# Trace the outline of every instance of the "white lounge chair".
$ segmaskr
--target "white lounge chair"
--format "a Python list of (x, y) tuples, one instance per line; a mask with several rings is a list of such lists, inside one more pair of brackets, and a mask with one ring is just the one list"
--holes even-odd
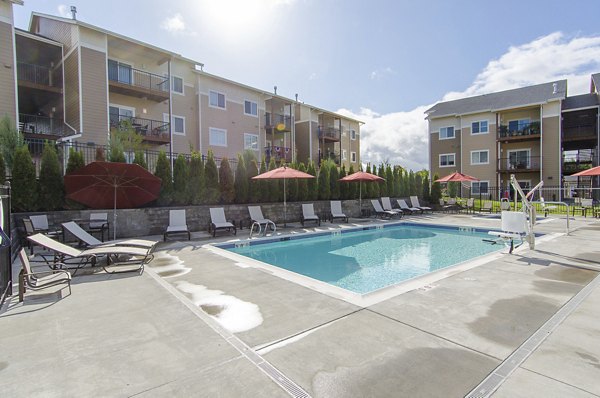
[(320, 218), (316, 215), (314, 211), (314, 207), (312, 203), (308, 203), (310, 204), (302, 204), (302, 213), (301, 222), (302, 226), (304, 226), (306, 221), (315, 221), (320, 227)]
[(54, 229), (50, 229), (48, 219), (46, 214), (41, 215), (33, 215), (29, 217), (30, 220), (35, 232), (37, 233), (41, 233), (45, 234), (54, 238), (59, 238), (61, 231)]
[(39, 290), (54, 286), (62, 285), (65, 284), (69, 290), (69, 296), (71, 293), (71, 288), (70, 284), (71, 280), (71, 274), (65, 270), (38, 271), (33, 272), (30, 265), (25, 249), (23, 247), (19, 253), (20, 260), (22, 265), (22, 270), (19, 275), (19, 302), (24, 301), (24, 294), (27, 289), (34, 290)]
[(186, 222), (186, 213), (184, 208), (179, 210), (169, 210), (169, 224), (166, 230), (163, 235), (163, 241), (166, 241), (167, 237), (172, 234), (187, 234), (189, 240), (191, 239), (191, 235)]
[(342, 208), (341, 201), (337, 200), (332, 200), (334, 201), (330, 201), (331, 214), (330, 217), (330, 222), (332, 222), (336, 219), (341, 219), (348, 223), (348, 217), (343, 213)]
[(73, 221), (65, 223), (62, 223), (63, 228), (77, 238), (81, 242), (89, 247), (112, 246), (121, 246), (140, 247), (150, 249), (154, 247), (158, 242), (148, 240), (138, 239), (124, 239), (102, 242), (90, 234)]
[(540, 201), (542, 209), (544, 212), (545, 217), (549, 217), (548, 216), (549, 211), (553, 210), (557, 208), (557, 206), (553, 205), (546, 205), (545, 201), (543, 197), (540, 197)]
[[(506, 242), (506, 243), (510, 242), (510, 246), (509, 253), (512, 253), (514, 249), (518, 247), (524, 243), (524, 238), (527, 232), (527, 225), (526, 227), (527, 219), (525, 213), (521, 212), (505, 211), (501, 211), (501, 231), (489, 231), (488, 234), (496, 237)], [(514, 242), (517, 239), (521, 242), (515, 246)]]
[(423, 212), (428, 211), (432, 212), (432, 208), (431, 207), (423, 206), (420, 205), (419, 200), (417, 196), (410, 196), (410, 199), (412, 207), (418, 208), (422, 210)]
[(109, 228), (108, 213), (91, 213), (90, 216), (89, 227), (88, 225), (90, 231), (93, 232), (99, 231), (101, 235), (101, 241), (104, 242), (104, 231), (108, 232), (107, 233), (107, 237), (110, 236), (109, 232)]
[(380, 203), (377, 199), (372, 199), (371, 202), (377, 216), (381, 218), (385, 218), (390, 219), (395, 216), (400, 214), (391, 211), (387, 211), (383, 209)]
[(487, 212), (491, 213), (493, 209), (493, 202), (491, 201), (484, 201), (479, 210), (479, 212)]
[(216, 234), (216, 231), (225, 229), (231, 232), (231, 230), (235, 236), (237, 233), (236, 226), (232, 223), (226, 220), (225, 214), (223, 208), (209, 208), (210, 212), (211, 222), (209, 232), (213, 231), (212, 232), (214, 238)]
[[(106, 267), (112, 265), (128, 265), (135, 264), (139, 266), (134, 269), (127, 269), (122, 272), (142, 271), (145, 264), (153, 259), (152, 249), (148, 249), (139, 247), (113, 246), (104, 246), (81, 250), (66, 245), (40, 233), (27, 237), (32, 242), (46, 248), (54, 253), (52, 261), (49, 261), (45, 256), (41, 255), (46, 261), (49, 266), (54, 269), (69, 266), (69, 260), (79, 260), (74, 269), (74, 274), (80, 268), (87, 264), (96, 265), (98, 256), (106, 256), (106, 265), (102, 265), (105, 271), (109, 273), (114, 273), (120, 271), (109, 271)], [(122, 260), (119, 256), (126, 256), (127, 260)]]
[(248, 209), (252, 223), (258, 223), (260, 226), (260, 228), (265, 227), (265, 234), (266, 232), (267, 226), (271, 225), (271, 229), (274, 229), (275, 224), (272, 220), (265, 218), (263, 214), (260, 206), (248, 206)]
[(403, 210), (401, 209), (394, 209), (391, 204), (390, 198), (388, 197), (381, 197), (381, 202), (383, 209), (387, 211), (391, 211), (395, 213), (403, 214)]
[(407, 206), (408, 205), (404, 199), (398, 199), (397, 202), (403, 212), (408, 212), (411, 214), (416, 212), (420, 212), (421, 214), (424, 212), (420, 208)]

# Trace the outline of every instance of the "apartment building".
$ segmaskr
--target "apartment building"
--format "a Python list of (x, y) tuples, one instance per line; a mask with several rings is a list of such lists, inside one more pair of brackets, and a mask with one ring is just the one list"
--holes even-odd
[[(471, 188), (473, 194), (489, 194), (491, 187), (499, 187), (494, 193), (499, 194), (510, 187), (510, 174), (515, 175), (523, 188), (533, 187), (543, 180), (546, 186), (562, 187), (565, 177), (584, 168), (600, 164), (598, 150), (600, 133), (598, 119), (600, 102), (597, 87), (599, 75), (592, 75), (592, 92), (579, 96), (567, 97), (567, 81), (563, 80), (467, 98), (439, 103), (426, 111), (428, 124), (430, 164), (431, 175), (443, 176), (458, 171), (479, 178), (480, 182), (473, 182)], [(578, 182), (590, 186), (593, 182), (590, 178)]]
[(21, 1), (0, 0), (0, 56), (7, 67), (0, 71), (2, 85), (11, 88), (0, 100), (0, 113), (9, 115), (17, 124), (28, 140), (51, 139), (93, 147), (107, 145), (110, 130), (126, 119), (142, 137), (146, 148), (177, 154), (196, 150), (206, 155), (210, 148), (218, 158), (227, 157), (234, 160), (245, 149), (254, 150), (258, 158), (305, 162), (311, 159), (318, 164), (323, 158), (332, 158), (337, 164), (358, 167), (360, 160), (360, 121), (294, 100), (269, 92), (226, 79), (203, 71), (203, 64), (173, 52), (85, 23), (74, 18), (65, 18), (33, 12), (28, 30), (14, 28), (11, 7)]

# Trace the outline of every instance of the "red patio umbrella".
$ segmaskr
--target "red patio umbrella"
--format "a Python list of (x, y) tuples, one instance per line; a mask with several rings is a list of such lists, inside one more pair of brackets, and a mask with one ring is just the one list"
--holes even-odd
[(359, 181), (359, 207), (362, 211), (362, 191), (361, 187), (363, 181), (367, 182), (380, 181), (385, 181), (385, 179), (376, 175), (361, 171), (359, 171), (352, 174), (345, 176), (338, 181), (345, 182), (354, 182)]
[(571, 175), (572, 176), (596, 176), (600, 175), (600, 166), (597, 166), (590, 169), (584, 170)]
[(160, 192), (161, 180), (139, 165), (113, 162), (93, 162), (65, 176), (64, 180), (67, 198), (76, 201), (94, 209), (114, 208), (113, 231), (113, 237), (116, 238), (116, 208), (135, 208), (157, 199)]
[(286, 179), (309, 179), (316, 178), (312, 175), (286, 166), (283, 166), (278, 168), (271, 170), (256, 176), (252, 177), (252, 179), (283, 179), (284, 187), (284, 226), (286, 226), (286, 218), (287, 214), (286, 203)]
[(435, 180), (435, 182), (445, 183), (446, 182), (463, 182), (476, 181), (480, 181), (480, 180), (474, 177), (459, 172), (455, 172), (447, 176)]

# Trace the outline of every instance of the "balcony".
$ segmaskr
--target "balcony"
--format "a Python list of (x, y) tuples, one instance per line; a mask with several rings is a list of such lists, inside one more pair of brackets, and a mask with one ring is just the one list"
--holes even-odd
[(123, 128), (123, 121), (127, 121), (130, 125), (137, 133), (142, 135), (143, 141), (160, 145), (165, 144), (170, 142), (169, 131), (169, 123), (162, 121), (142, 118), (127, 116), (129, 115), (114, 115), (110, 115), (110, 127), (116, 129)]
[(498, 129), (498, 140), (503, 141), (521, 141), (540, 138), (540, 124), (538, 120), (533, 122), (520, 124), (518, 126), (504, 125), (500, 125)]
[(20, 113), (19, 116), (19, 131), (23, 133), (26, 138), (54, 139), (68, 135), (73, 131), (67, 128), (62, 119), (58, 119), (49, 117), (25, 114)]
[(268, 146), (264, 148), (265, 154), (265, 160), (268, 165), (272, 157), (276, 162), (285, 161), (287, 163), (291, 162), (292, 158), (292, 153), (291, 148), (286, 147), (274, 146)]
[(341, 138), (341, 133), (340, 129), (332, 127), (325, 127), (319, 126), (318, 132), (318, 136), (320, 141), (331, 142), (339, 142)]
[(146, 98), (157, 102), (161, 102), (169, 99), (169, 82), (167, 77), (135, 69), (109, 60), (108, 67), (108, 71), (109, 87), (110, 91), (121, 94), (141, 98)]
[(341, 163), (341, 157), (339, 153), (340, 152), (326, 152), (322, 154), (320, 152), (319, 157), (319, 164), (324, 160), (330, 160), (334, 161), (335, 164), (339, 166)]
[(528, 172), (533, 172), (540, 171), (541, 157), (539, 156), (511, 156), (508, 158), (502, 158), (498, 159), (497, 170), (499, 172), (519, 173)]
[(265, 116), (265, 129), (270, 130), (274, 129), (278, 132), (291, 132), (291, 116), (287, 115), (266, 113)]
[(61, 69), (57, 69), (53, 70), (47, 67), (39, 65), (19, 62), (17, 64), (17, 79), (20, 86), (59, 93), (62, 93), (62, 73)]
[(567, 153), (563, 154), (563, 163), (562, 170), (563, 174), (568, 175), (581, 171), (588, 169), (594, 166), (594, 162), (596, 157), (593, 150), (583, 150), (576, 153)]

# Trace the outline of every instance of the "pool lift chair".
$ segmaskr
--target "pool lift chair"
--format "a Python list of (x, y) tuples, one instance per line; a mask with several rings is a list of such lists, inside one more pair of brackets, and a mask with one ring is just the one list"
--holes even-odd
[[(524, 193), (518, 182), (512, 174), (511, 177), (511, 184), (515, 191), (521, 199), (521, 211), (502, 211), (501, 216), (501, 231), (489, 231), (488, 234), (497, 238), (495, 239), (485, 239), (483, 240), (495, 244), (502, 242), (509, 248), (510, 255), (516, 247), (517, 248), (527, 241), (531, 250), (535, 250), (535, 235), (533, 231), (536, 218), (536, 211), (531, 200), (534, 196), (534, 192), (543, 186), (543, 180), (537, 185), (527, 194)], [(519, 241), (515, 246), (515, 240)]]

